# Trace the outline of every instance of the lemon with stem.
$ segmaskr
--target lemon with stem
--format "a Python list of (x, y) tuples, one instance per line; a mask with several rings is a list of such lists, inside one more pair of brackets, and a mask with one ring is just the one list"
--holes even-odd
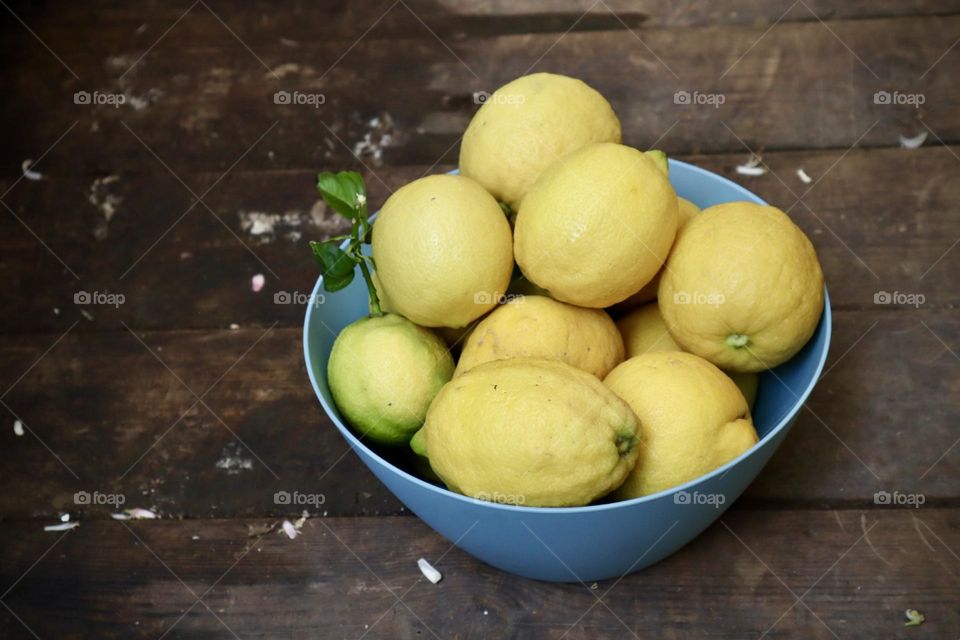
[(372, 274), (371, 259), (363, 254), (362, 247), (370, 233), (365, 187), (359, 174), (343, 171), (339, 174), (324, 173), (319, 176), (318, 187), (325, 201), (334, 209), (352, 221), (352, 228), (344, 247), (339, 245), (340, 239), (310, 243), (324, 277), (324, 289), (330, 293), (348, 286), (358, 269), (365, 280), (368, 291), (370, 315), (348, 325), (337, 335), (328, 360), (327, 373), (331, 395), (344, 418), (364, 437), (382, 444), (393, 445), (406, 444), (423, 423), (431, 401), (453, 374), (454, 364), (445, 344), (437, 335), (397, 314), (383, 312)]

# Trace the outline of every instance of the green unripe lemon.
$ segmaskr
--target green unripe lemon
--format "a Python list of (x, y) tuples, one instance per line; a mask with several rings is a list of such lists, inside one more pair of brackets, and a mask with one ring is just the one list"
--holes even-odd
[(389, 313), (379, 317), (364, 318), (349, 325), (342, 330), (334, 343), (328, 363), (329, 386), (338, 409), (354, 428), (369, 439), (382, 444), (398, 445), (407, 443), (423, 423), (431, 401), (453, 374), (454, 363), (443, 341), (434, 334), (399, 315)]

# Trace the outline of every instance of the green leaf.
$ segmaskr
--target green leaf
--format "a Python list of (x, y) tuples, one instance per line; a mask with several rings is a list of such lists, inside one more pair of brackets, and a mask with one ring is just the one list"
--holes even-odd
[(324, 289), (328, 292), (332, 293), (340, 290), (346, 287), (353, 281), (355, 273), (353, 270), (344, 275), (328, 275), (324, 276)]
[(350, 219), (355, 219), (366, 216), (366, 196), (365, 185), (362, 177), (359, 173), (350, 171), (344, 171), (336, 173), (323, 172), (318, 175), (317, 187), (324, 201), (337, 212)]
[(346, 281), (338, 288), (342, 288), (352, 280), (356, 263), (355, 258), (331, 241), (325, 242), (310, 242), (311, 249), (324, 277), (325, 287), (329, 291), (336, 290), (328, 288), (331, 284)]
[(510, 205), (502, 201), (498, 201), (498, 203), (505, 216), (509, 218), (515, 213), (510, 206)]
[[(383, 315), (368, 265), (374, 266), (372, 258), (365, 257), (361, 251), (362, 245), (371, 241), (371, 226), (369, 221), (365, 186), (362, 176), (355, 172), (344, 171), (337, 173), (323, 172), (318, 175), (317, 187), (324, 201), (340, 214), (352, 220), (350, 236), (342, 236), (322, 242), (310, 242), (311, 250), (323, 276), (324, 289), (329, 292), (339, 291), (349, 285), (354, 279), (358, 265), (368, 290), (370, 314), (374, 316)], [(343, 238), (347, 240), (345, 248), (341, 247)]]

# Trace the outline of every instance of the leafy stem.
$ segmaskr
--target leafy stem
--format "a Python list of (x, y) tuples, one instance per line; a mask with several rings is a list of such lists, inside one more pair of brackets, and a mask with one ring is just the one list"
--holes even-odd
[[(370, 316), (383, 316), (378, 295), (372, 279), (371, 266), (375, 266), (372, 258), (363, 254), (363, 245), (370, 242), (371, 225), (369, 220), (365, 185), (362, 176), (356, 172), (344, 171), (337, 173), (323, 172), (318, 175), (317, 188), (327, 205), (352, 222), (350, 235), (338, 236), (322, 242), (310, 241), (311, 249), (323, 276), (324, 289), (331, 293), (343, 289), (353, 281), (355, 274), (355, 267), (359, 267), (368, 289)], [(346, 247), (339, 246), (346, 239)]]

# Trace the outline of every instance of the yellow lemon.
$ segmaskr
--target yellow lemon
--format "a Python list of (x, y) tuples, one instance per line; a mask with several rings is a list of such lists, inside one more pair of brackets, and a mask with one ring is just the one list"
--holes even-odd
[(372, 231), (372, 252), (380, 285), (392, 309), (418, 324), (429, 327), (463, 327), (496, 305), (508, 287), (513, 266), (511, 230), (503, 212), (494, 199), (480, 185), (466, 177), (453, 175), (433, 175), (413, 181), (391, 195), (380, 212)]
[(586, 504), (618, 487), (633, 467), (637, 454), (638, 421), (628, 405), (592, 375), (557, 360), (515, 358), (484, 363), (453, 379), (441, 390), (431, 406), (424, 425), (415, 442), (418, 451), (427, 455), (433, 470), (450, 489), (474, 498), (531, 506), (573, 506)]
[(481, 321), (467, 339), (456, 368), (456, 377), (484, 362), (517, 357), (532, 357), (562, 360), (568, 364), (602, 378), (624, 359), (623, 341), (615, 324), (604, 311), (573, 306), (542, 296), (530, 295), (514, 297), (496, 309)]
[[(656, 299), (660, 280), (663, 273), (662, 268), (654, 278), (639, 291), (622, 302), (615, 305), (611, 311), (616, 314), (636, 307)], [(697, 214), (701, 211), (693, 202), (678, 196), (678, 235), (683, 226)]]
[(620, 318), (616, 323), (625, 344), (625, 354), (628, 359), (641, 354), (663, 351), (684, 351), (675, 341), (669, 333), (656, 304), (647, 304)]
[(694, 218), (701, 210), (698, 206), (689, 200), (678, 196), (678, 228), (682, 228), (685, 224)]
[(512, 279), (507, 295), (508, 298), (513, 295), (536, 295), (549, 297), (549, 292), (528, 280), (522, 273), (517, 272)]
[(602, 308), (626, 299), (650, 281), (660, 269), (674, 240), (678, 217), (677, 197), (668, 180), (651, 157), (633, 148), (613, 143), (590, 144), (549, 166), (528, 192), (516, 216), (514, 248), (517, 264), (528, 279), (549, 291), (552, 298), (580, 306)]
[[(450, 352), (455, 355), (459, 353), (467, 336), (476, 324), (476, 321), (465, 326), (457, 328), (443, 327), (437, 327), (433, 328), (433, 332), (445, 342)], [(395, 313), (396, 309), (383, 289), (376, 271), (371, 273), (372, 280), (377, 293), (382, 311)]]
[(461, 145), (459, 164), (462, 174), (476, 180), (493, 195), (516, 210), (531, 185), (553, 161), (591, 142), (620, 142), (621, 126), (612, 108), (602, 95), (578, 79), (549, 73), (537, 73), (521, 77), (503, 86), (488, 97), (474, 116), (466, 130)]
[(732, 380), (716, 367), (698, 356), (681, 352), (655, 352), (631, 358), (614, 369), (604, 383), (630, 405), (642, 424), (640, 452), (635, 468), (614, 495), (620, 499), (629, 499), (662, 491), (702, 476), (740, 455), (758, 441), (745, 399)]
[[(627, 359), (647, 353), (666, 351), (684, 351), (671, 336), (656, 303), (648, 303), (619, 319), (616, 323), (625, 344), (625, 355)], [(754, 406), (758, 389), (758, 375), (754, 373), (725, 372), (734, 382), (744, 395), (751, 410)]]
[(746, 202), (733, 202), (708, 208), (687, 224), (679, 235), (661, 278), (658, 302), (670, 332), (679, 345), (725, 369), (744, 372), (759, 371), (776, 366), (792, 357), (813, 335), (823, 310), (823, 274), (814, 249), (806, 235), (780, 209)]
[(334, 401), (342, 414), (353, 427), (372, 440), (384, 444), (405, 444), (423, 423), (431, 401), (453, 374), (454, 363), (443, 342), (431, 332), (398, 315), (386, 314), (379, 317), (364, 318), (345, 327), (336, 338), (328, 362), (328, 381)]
[(740, 390), (744, 396), (752, 413), (755, 406), (759, 385), (759, 377), (757, 373), (753, 372), (736, 372), (724, 371), (730, 377)]

